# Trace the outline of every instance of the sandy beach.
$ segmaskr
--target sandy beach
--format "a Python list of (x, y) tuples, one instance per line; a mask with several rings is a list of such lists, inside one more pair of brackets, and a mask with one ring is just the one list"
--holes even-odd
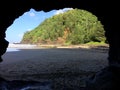
[(51, 81), (53, 82), (55, 87), (58, 88), (64, 84), (69, 85), (70, 88), (71, 86), (71, 85), (76, 87), (83, 86), (85, 85), (84, 80), (86, 77), (87, 76), (97, 72), (98, 71), (102, 69), (108, 65), (107, 56), (108, 58), (108, 51), (99, 50), (95, 49), (75, 48), (43, 48), (29, 49), (31, 48), (24, 49), (22, 48), (18, 50), (20, 51), (8, 52), (7, 52), (2, 56), (3, 58), (3, 62), (0, 63), (0, 76), (7, 79), (8, 80), (27, 80), (46, 81)]

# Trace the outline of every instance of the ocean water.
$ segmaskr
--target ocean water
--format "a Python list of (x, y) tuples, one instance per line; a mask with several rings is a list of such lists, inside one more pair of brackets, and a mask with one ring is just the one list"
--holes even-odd
[(7, 48), (7, 51), (5, 52), (9, 52), (20, 51), (18, 48)]

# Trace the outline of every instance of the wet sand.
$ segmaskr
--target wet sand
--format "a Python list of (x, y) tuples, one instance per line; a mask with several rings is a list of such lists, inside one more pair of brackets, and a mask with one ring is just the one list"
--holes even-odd
[(10, 52), (6, 52), (3, 56), (4, 61), (0, 63), (0, 76), (9, 80), (27, 80), (46, 81), (54, 81), (56, 85), (61, 86), (62, 86), (64, 82), (65, 85), (65, 79), (67, 84), (68, 84), (68, 82), (70, 87), (72, 83), (73, 84), (76, 86), (84, 86), (84, 83), (82, 82), (83, 78), (91, 74), (95, 73), (108, 65), (107, 56), (108, 58), (108, 51), (99, 50), (95, 49), (74, 48), (42, 48), (40, 49), (20, 49), (20, 51)]

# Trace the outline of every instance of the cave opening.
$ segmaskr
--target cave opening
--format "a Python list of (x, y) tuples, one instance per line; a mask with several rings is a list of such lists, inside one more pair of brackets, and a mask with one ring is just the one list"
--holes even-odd
[[(62, 8), (66, 6), (71, 7), (83, 8), (94, 13), (96, 15), (97, 15), (102, 22), (105, 27), (106, 35), (109, 45), (109, 49), (108, 58), (109, 66), (99, 72), (88, 80), (90, 80), (88, 87), (89, 89), (87, 90), (93, 90), (93, 88), (97, 90), (111, 90), (118, 89), (119, 87), (119, 83), (117, 82), (120, 82), (119, 76), (120, 74), (119, 72), (120, 68), (119, 62), (120, 60), (119, 55), (120, 52), (119, 45), (120, 47), (119, 40), (120, 42), (119, 37), (120, 37), (118, 27), (119, 29), (119, 23), (116, 22), (119, 20), (119, 14), (117, 14), (118, 8), (118, 3), (117, 1), (113, 1), (105, 2), (102, 0), (97, 0), (99, 1), (93, 0), (75, 0), (77, 1), (69, 0), (70, 1), (62, 0), (55, 0), (54, 3), (50, 3), (52, 2), (48, 0), (28, 0), (19, 0), (11, 2), (8, 4), (7, 5), (8, 8), (6, 8), (6, 1), (2, 1), (0, 6), (2, 14), (0, 14), (0, 55), (1, 55), (0, 59), (2, 62), (2, 56), (5, 52), (7, 47), (7, 42), (5, 39), (5, 32), (7, 27), (12, 24), (13, 21), (24, 13), (24, 12), (29, 11), (30, 8), (33, 8), (38, 11), (40, 10), (49, 11), (53, 9), (57, 9)], [(74, 80), (70, 78), (69, 82), (65, 82), (60, 84), (61, 86), (59, 87), (60, 89), (62, 85), (65, 89), (72, 90), (70, 89), (80, 90), (77, 88), (67, 88), (65, 83), (71, 83), (70, 81)], [(2, 76), (6, 77), (3, 75), (1, 75), (0, 82), (0, 86), (2, 87), (2, 85), (8, 85), (6, 86), (7, 88), (9, 84), (6, 83), (9, 83), (2, 78)], [(6, 71), (2, 70), (1, 73), (6, 72)], [(65, 81), (66, 80), (58, 79), (61, 81)], [(4, 64), (2, 63), (4, 62), (0, 63), (1, 66)], [(13, 71), (12, 74), (13, 74), (17, 73)], [(28, 86), (26, 89), (30, 89)], [(5, 86), (3, 86), (3, 87), (5, 90)], [(5, 67), (8, 65), (7, 63)], [(10, 11), (10, 13), (7, 12)], [(7, 77), (12, 77), (10, 76), (9, 76)], [(70, 85), (73, 86), (73, 84)], [(12, 8), (11, 6), (12, 4)], [(13, 53), (12, 55), (14, 55)], [(76, 83), (75, 81), (74, 83)], [(58, 84), (57, 82), (56, 84)], [(9, 72), (9, 69), (8, 70)], [(23, 76), (24, 78), (24, 75)]]
[[(76, 86), (79, 88), (85, 86), (84, 78), (89, 75), (95, 74), (98, 71), (107, 66), (108, 62), (107, 61), (108, 46), (107, 49), (103, 47), (99, 49), (94, 48), (90, 48), (86, 46), (81, 46), (77, 45), (69, 47), (68, 46), (69, 43), (66, 44), (62, 46), (61, 45), (57, 47), (56, 45), (50, 46), (46, 48), (32, 48), (28, 46), (20, 48), (17, 47), (17, 51), (15, 50), (12, 52), (6, 52), (3, 57), (4, 61), (4, 62), (1, 63), (1, 71), (0, 69), (1, 76), (9, 80), (33, 80), (42, 82), (49, 81), (53, 81), (56, 87), (54, 88), (58, 88), (65, 85), (69, 87), (69, 88), (73, 88), (77, 85), (70, 82), (80, 83), (78, 84), (81, 84)], [(13, 34), (10, 37), (18, 37), (13, 35), (15, 35), (13, 33), (18, 30), (17, 30), (11, 29), (14, 31), (8, 30)], [(17, 42), (13, 40), (12, 43), (15, 44), (19, 45), (20, 44), (20, 40)], [(55, 12), (58, 14), (59, 13), (63, 13), (63, 9), (61, 9)], [(32, 12), (30, 12), (29, 15), (31, 15), (31, 17), (34, 17), (36, 15)], [(20, 36), (23, 36), (23, 32), (16, 35)], [(23, 24), (27, 26), (29, 26), (23, 23), (25, 22), (18, 22), (19, 24)], [(27, 32), (29, 32), (30, 28), (27, 27)], [(19, 25), (17, 26), (21, 26), (17, 28), (21, 28), (23, 26)], [(22, 14), (24, 15), (28, 14), (28, 11), (27, 13)], [(27, 23), (31, 22), (30, 21), (29, 19)], [(8, 38), (9, 40), (9, 37), (7, 37), (6, 39)], [(73, 85), (73, 87), (71, 87), (71, 85)], [(21, 30), (21, 29), (19, 30), (20, 32)], [(58, 85), (58, 86), (56, 85), (57, 83)], [(9, 29), (11, 28), (10, 26)], [(32, 43), (27, 43), (30, 44)], [(4, 67), (7, 66), (9, 67)]]

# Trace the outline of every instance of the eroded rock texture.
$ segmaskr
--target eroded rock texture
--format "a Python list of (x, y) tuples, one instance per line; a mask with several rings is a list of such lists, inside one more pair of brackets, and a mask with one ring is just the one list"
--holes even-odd
[[(36, 10), (37, 11), (43, 10), (47, 12), (48, 11), (55, 9), (59, 9), (67, 7), (69, 7), (83, 9), (87, 10), (91, 12), (97, 16), (104, 26), (106, 33), (105, 33), (110, 46), (109, 51), (109, 58), (108, 56), (109, 64), (110, 68), (113, 73), (117, 73), (115, 75), (118, 73), (120, 73), (119, 71), (120, 65), (119, 66), (120, 62), (120, 43), (119, 22), (119, 16), (118, 2), (116, 1), (94, 0), (12, 0), (8, 2), (9, 1), (5, 0), (0, 2), (0, 8), (1, 12), (0, 17), (0, 56), (2, 56), (5, 52), (8, 45), (8, 43), (5, 39), (5, 33), (7, 28), (12, 24), (14, 20), (20, 16), (25, 12), (30, 10), (32, 8)], [(102, 72), (105, 73), (107, 72)], [(92, 85), (94, 86), (93, 83)], [(95, 83), (97, 83), (96, 81)]]

